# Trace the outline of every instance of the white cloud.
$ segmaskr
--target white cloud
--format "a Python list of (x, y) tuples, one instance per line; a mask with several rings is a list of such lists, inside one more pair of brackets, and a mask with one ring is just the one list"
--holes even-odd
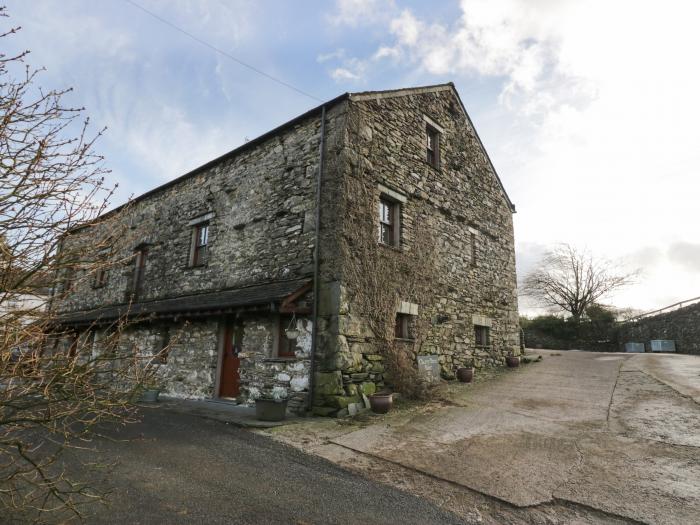
[(331, 71), (331, 77), (338, 82), (357, 81), (361, 79), (360, 75), (349, 70), (341, 67), (342, 68), (336, 68)]
[(499, 107), (485, 115), (472, 106), (483, 139), (519, 211), (515, 218), (520, 257), (522, 246), (560, 242), (589, 246), (593, 252), (619, 259), (650, 245), (662, 255), (644, 262), (645, 281), (617, 296), (619, 303), (648, 308), (700, 294), (700, 254), (697, 250), (697, 197), (700, 193), (700, 150), (697, 146), (697, 123), (700, 119), (700, 72), (695, 66), (700, 40), (696, 27), (700, 6), (682, 1), (663, 2), (547, 0), (535, 3), (512, 0), (462, 0), (460, 17), (449, 23), (421, 17), (406, 8), (385, 25), (389, 34), (370, 56), (376, 60), (388, 59), (427, 75), (450, 76), (465, 79), (490, 79), (500, 82)]
[(395, 8), (395, 4), (394, 0), (337, 0), (334, 12), (328, 18), (333, 25), (354, 27), (371, 23), (376, 23), (387, 19)]
[(668, 251), (668, 256), (671, 261), (677, 264), (687, 271), (695, 273), (700, 273), (700, 243), (677, 242), (670, 245)]
[(345, 50), (341, 48), (332, 52), (320, 54), (317, 57), (317, 62), (322, 63), (332, 60), (344, 59), (345, 55)]
[(398, 59), (401, 57), (401, 51), (398, 47), (381, 46), (375, 53), (372, 57), (373, 60), (380, 60), (385, 58)]

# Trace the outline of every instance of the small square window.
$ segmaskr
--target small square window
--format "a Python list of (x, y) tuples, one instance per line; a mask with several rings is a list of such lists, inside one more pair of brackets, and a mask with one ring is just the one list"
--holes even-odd
[(195, 226), (193, 230), (193, 242), (192, 249), (191, 266), (198, 266), (206, 264), (207, 260), (208, 252), (209, 223), (202, 223)]
[(439, 153), (440, 133), (434, 128), (426, 124), (426, 159), (427, 163), (436, 168), (439, 168), (440, 157)]
[(398, 339), (405, 339), (410, 340), (414, 339), (413, 327), (414, 323), (414, 316), (409, 314), (397, 313), (396, 317), (395, 328), (395, 337)]
[(477, 347), (486, 347), (490, 346), (490, 331), (489, 327), (483, 326), (475, 325), (475, 343)]
[(382, 197), (381, 196), (379, 204), (379, 242), (391, 246), (399, 246), (400, 232), (399, 228), (400, 222), (400, 204)]

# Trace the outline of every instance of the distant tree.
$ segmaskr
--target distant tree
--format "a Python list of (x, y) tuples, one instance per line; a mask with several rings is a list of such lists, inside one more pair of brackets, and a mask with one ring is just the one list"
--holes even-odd
[(576, 336), (575, 330), (573, 324), (570, 320), (566, 319), (561, 316), (551, 315), (540, 315), (528, 320), (525, 324), (521, 326), (526, 333), (539, 333), (557, 339), (564, 341), (574, 340)]
[(585, 315), (590, 322), (600, 324), (611, 324), (615, 322), (616, 318), (616, 314), (614, 310), (603, 305), (597, 304), (592, 304), (586, 308)]
[(628, 308), (623, 308), (617, 309), (615, 314), (617, 321), (626, 321), (634, 318), (644, 314), (646, 310), (630, 307), (626, 307)]
[(579, 250), (568, 244), (561, 244), (545, 254), (534, 270), (525, 277), (520, 292), (545, 306), (558, 308), (570, 314), (572, 320), (577, 326), (588, 309), (612, 292), (633, 282), (637, 272), (627, 273), (617, 270), (611, 261), (594, 258), (587, 250)]
[[(40, 71), (29, 68), (24, 62), (28, 52), (10, 56), (0, 54), (0, 508), (0, 522), (16, 523), (25, 519), (43, 522), (64, 522), (67, 518), (81, 514), (80, 503), (102, 498), (100, 493), (91, 488), (87, 465), (82, 473), (88, 480), (76, 480), (62, 471), (59, 460), (64, 449), (87, 442), (103, 422), (131, 422), (138, 385), (148, 377), (148, 357), (122, 351), (117, 343), (124, 324), (116, 322), (105, 342), (108, 351), (96, 355), (90, 350), (90, 332), (61, 331), (52, 311), (42, 303), (24, 304), (18, 299), (39, 294), (39, 288), (52, 287), (56, 302), (71, 293), (67, 275), (73, 285), (92, 279), (96, 271), (107, 263), (91, 256), (89, 249), (60, 249), (73, 227), (94, 221), (106, 208), (111, 191), (103, 186), (102, 158), (92, 150), (98, 134), (88, 137), (88, 123), (79, 119), (83, 110), (64, 105), (65, 90), (42, 90), (35, 82)], [(89, 248), (98, 251), (124, 237), (117, 214), (96, 224)], [(0, 40), (14, 34), (19, 28), (13, 28), (0, 35)], [(73, 342), (65, 351), (58, 343), (67, 339)], [(0, 19), (8, 16), (0, 7)]]

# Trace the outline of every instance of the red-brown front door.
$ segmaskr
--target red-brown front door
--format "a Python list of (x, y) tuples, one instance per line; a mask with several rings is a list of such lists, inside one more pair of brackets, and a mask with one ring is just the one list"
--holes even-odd
[(219, 397), (235, 397), (239, 395), (240, 378), (239, 371), (240, 360), (238, 354), (240, 347), (242, 331), (231, 323), (227, 323), (224, 332), (224, 341), (220, 380)]

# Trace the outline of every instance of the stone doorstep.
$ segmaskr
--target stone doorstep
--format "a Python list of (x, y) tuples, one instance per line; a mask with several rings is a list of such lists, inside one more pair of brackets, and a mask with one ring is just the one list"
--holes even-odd
[(150, 404), (146, 406), (187, 414), (228, 423), (243, 428), (270, 428), (299, 423), (308, 419), (288, 412), (285, 420), (277, 422), (260, 421), (255, 418), (255, 407), (237, 404), (233, 401), (220, 400), (216, 399), (194, 400), (171, 398), (161, 395), (161, 400), (156, 404)]

